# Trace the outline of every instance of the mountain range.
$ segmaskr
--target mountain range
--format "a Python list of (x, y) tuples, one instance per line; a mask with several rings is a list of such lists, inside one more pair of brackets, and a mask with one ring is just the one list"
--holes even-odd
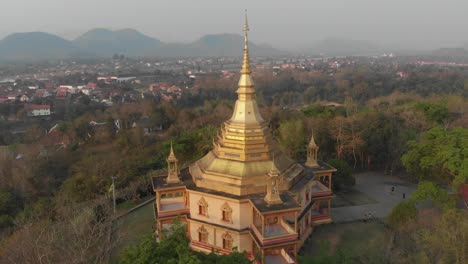
[[(241, 54), (244, 40), (243, 36), (234, 34), (218, 34), (206, 35), (195, 41), (190, 43), (165, 43), (155, 38), (150, 37), (139, 32), (133, 29), (112, 30), (97, 28), (87, 32), (73, 40), (68, 40), (52, 34), (41, 32), (17, 33), (11, 34), (0, 41), (0, 61), (27, 61), (50, 60), (81, 57), (109, 57), (115, 54), (122, 54), (132, 57), (141, 57), (145, 56), (156, 57), (174, 57), (217, 56), (238, 56)], [(257, 56), (270, 56), (286, 54), (288, 53), (266, 45), (259, 45), (249, 42), (251, 51)]]
[[(243, 36), (235, 34), (214, 34), (206, 35), (190, 43), (167, 43), (155, 38), (146, 35), (134, 29), (111, 30), (100, 28), (96, 28), (85, 33), (73, 40), (67, 40), (56, 35), (42, 32), (14, 33), (0, 40), (0, 62), (30, 61), (53, 60), (71, 58), (89, 58), (110, 57), (114, 54), (121, 54), (131, 57), (204, 57), (237, 56), (241, 55), (243, 44)], [(268, 45), (259, 45), (249, 42), (251, 53), (257, 56), (275, 56), (301, 53), (302, 54), (337, 56), (362, 55), (379, 55), (386, 52), (395, 52), (395, 50), (390, 50), (366, 41), (332, 38), (328, 38), (309, 45), (305, 49), (286, 51), (274, 48)], [(462, 49), (444, 49), (433, 51), (438, 55), (447, 55), (455, 56), (459, 55), (468, 56), (466, 51)]]

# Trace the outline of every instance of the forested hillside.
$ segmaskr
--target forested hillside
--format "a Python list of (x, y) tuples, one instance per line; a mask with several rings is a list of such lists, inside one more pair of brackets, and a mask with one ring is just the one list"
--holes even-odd
[[(0, 257), (2, 263), (25, 263), (40, 259), (47, 263), (92, 263), (105, 262), (106, 255), (114, 245), (107, 240), (111, 218), (109, 191), (111, 177), (115, 176), (119, 202), (153, 194), (148, 177), (164, 170), (171, 141), (180, 164), (185, 165), (201, 157), (211, 149), (213, 139), (222, 124), (232, 114), (238, 75), (228, 78), (204, 76), (196, 80), (195, 89), (171, 102), (148, 100), (102, 108), (85, 107), (82, 114), (59, 125), (56, 136), (66, 140), (67, 144), (58, 146), (53, 138), (42, 135), (40, 124), (28, 128), (24, 136), (20, 137), (5, 132), (8, 124), (0, 122), (0, 142), (3, 146), (0, 162), (0, 227), (2, 238)], [(288, 155), (299, 160), (305, 160), (305, 147), (312, 132), (320, 148), (319, 158), (326, 161), (337, 159), (346, 162), (354, 171), (377, 170), (390, 174), (406, 175), (409, 180), (422, 183), (420, 191), (406, 204), (401, 205), (405, 212), (396, 212), (391, 221), (398, 228), (403, 228), (403, 223), (410, 223), (416, 214), (414, 202), (428, 198), (442, 199), (438, 192), (450, 190), (454, 193), (467, 184), (468, 151), (468, 68), (441, 68), (434, 66), (405, 66), (406, 77), (399, 76), (393, 66), (377, 64), (347, 66), (332, 70), (323, 70), (322, 65), (318, 64), (311, 69), (284, 71), (275, 73), (255, 71), (257, 97), (263, 117), (268, 121), (275, 139)], [(462, 213), (455, 208), (460, 196), (450, 195), (439, 207), (450, 206), (452, 211), (441, 211), (441, 222), (437, 224), (449, 231), (450, 223), (458, 221)], [(418, 252), (427, 252), (419, 257), (425, 260), (432, 256), (424, 244), (440, 245), (435, 236), (428, 233), (418, 241)], [(146, 134), (142, 128), (132, 125), (142, 117), (147, 117), (151, 123), (161, 125), (162, 131)], [(457, 251), (443, 251), (443, 259), (451, 262), (462, 248)], [(91, 121), (105, 125), (91, 126)], [(465, 232), (467, 227), (456, 226)]]

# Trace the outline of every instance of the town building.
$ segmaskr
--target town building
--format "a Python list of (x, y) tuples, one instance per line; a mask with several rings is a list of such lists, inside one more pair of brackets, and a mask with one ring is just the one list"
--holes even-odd
[(330, 210), (332, 194), (331, 188), (332, 174), (336, 169), (321, 161), (317, 160), (318, 148), (313, 136), (307, 146), (307, 160), (305, 164), (299, 164), (280, 151), (269, 130), (268, 123), (261, 117), (256, 101), (256, 93), (249, 61), (247, 17), (244, 28), (245, 37), (243, 61), (237, 92), (238, 96), (231, 118), (223, 123), (219, 132), (213, 142), (213, 149), (202, 158), (186, 168), (179, 170), (177, 158), (171, 146), (170, 153), (167, 159), (168, 173), (163, 177), (153, 177), (152, 181), (156, 197), (155, 201), (156, 233), (157, 239), (163, 239), (174, 220), (179, 219), (187, 228), (191, 248), (197, 251), (209, 253), (213, 251), (228, 255), (232, 250), (246, 251), (248, 256), (257, 263), (297, 263), (297, 253), (316, 225), (331, 222)]
[(55, 99), (66, 99), (68, 95), (68, 88), (66, 87), (62, 87), (62, 86), (58, 88), (57, 88), (56, 92)]
[(24, 106), (27, 113), (27, 116), (37, 117), (38, 116), (50, 116), (51, 112), (50, 109), (50, 105), (40, 105), (32, 104), (28, 104)]
[(22, 94), (19, 100), (22, 102), (27, 102), (31, 99), (30, 98), (27, 94), (23, 94), (23, 96)]

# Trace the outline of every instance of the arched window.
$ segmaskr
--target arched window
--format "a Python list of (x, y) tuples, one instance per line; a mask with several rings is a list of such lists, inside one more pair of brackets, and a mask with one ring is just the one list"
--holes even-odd
[(223, 249), (231, 250), (233, 247), (233, 239), (231, 235), (227, 232), (222, 236), (223, 242)]
[(201, 226), (198, 230), (199, 238), (199, 242), (204, 243), (208, 243), (208, 231), (203, 227), (205, 226)]
[(226, 201), (221, 208), (222, 212), (222, 220), (228, 222), (232, 222), (232, 209), (228, 204)]
[(208, 216), (208, 204), (203, 197), (199, 200), (198, 204), (199, 208), (199, 215)]
[(305, 193), (306, 202), (308, 203), (310, 200), (310, 191), (308, 188)]

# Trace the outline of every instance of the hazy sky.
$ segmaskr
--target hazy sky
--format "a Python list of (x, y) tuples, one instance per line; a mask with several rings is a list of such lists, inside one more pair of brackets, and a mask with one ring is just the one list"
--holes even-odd
[(415, 48), (432, 48), (444, 46), (457, 46), (468, 42), (468, 0), (286, 0), (241, 0), (235, 1), (219, 0), (40, 0), (0, 0), (1, 13), (0, 18), (0, 38), (12, 32), (44, 31), (57, 34), (70, 39), (92, 28), (99, 27), (114, 29), (133, 28), (166, 42), (182, 41), (189, 42), (209, 33), (241, 33), (244, 9), (248, 8), (252, 41), (259, 43), (268, 43), (280, 48), (291, 48), (308, 44), (329, 37), (349, 38), (359, 40), (368, 40), (382, 45)]

